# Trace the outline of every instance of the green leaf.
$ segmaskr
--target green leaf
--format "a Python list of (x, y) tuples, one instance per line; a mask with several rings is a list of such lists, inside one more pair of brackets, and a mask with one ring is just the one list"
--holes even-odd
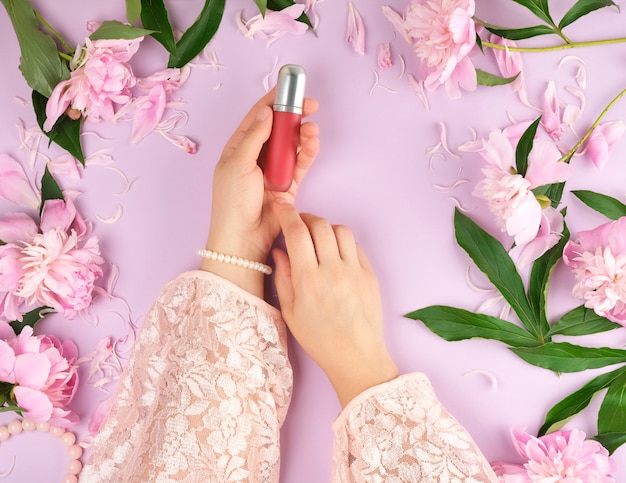
[(554, 22), (550, 14), (548, 4), (548, 0), (513, 0), (517, 3), (527, 8), (528, 9), (539, 18), (544, 21), (551, 25), (554, 25)]
[(135, 24), (139, 18), (141, 13), (141, 0), (126, 0), (126, 18), (131, 25)]
[(476, 44), (479, 48), (482, 54), (484, 54), (485, 53), (483, 47), (482, 40), (478, 34), (476, 34)]
[(154, 31), (130, 26), (117, 21), (104, 21), (98, 29), (89, 36), (90, 40), (109, 39), (124, 39), (129, 40), (149, 35), (155, 32)]
[(614, 371), (598, 376), (587, 383), (578, 390), (568, 396), (559, 402), (548, 411), (545, 421), (539, 430), (539, 436), (560, 429), (570, 419), (588, 406), (595, 394), (609, 386), (615, 380), (626, 374), (626, 367), (622, 367)]
[(536, 135), (537, 128), (541, 120), (541, 116), (530, 125), (522, 135), (516, 147), (516, 170), (521, 176), (525, 176), (528, 168), (528, 157), (534, 143), (534, 139)]
[(487, 72), (480, 69), (476, 69), (477, 81), (478, 85), (490, 86), (505, 85), (510, 83), (514, 81), (519, 77), (519, 73), (514, 76), (510, 77), (503, 77), (492, 74)]
[(43, 127), (46, 117), (46, 104), (48, 99), (37, 91), (33, 91), (32, 96), (32, 102), (38, 124), (42, 131), (50, 140), (50, 142), (54, 142), (67, 151), (78, 160), (84, 166), (85, 162), (85, 158), (82, 150), (80, 132), (81, 124), (80, 120), (73, 120), (63, 114), (57, 121), (50, 132), (44, 132)]
[(620, 432), (626, 432), (626, 373), (624, 373), (610, 384), (598, 413), (598, 434)]
[(64, 199), (62, 191), (46, 165), (46, 166), (41, 182), (41, 195), (42, 199), (41, 203), (40, 212), (42, 211), (45, 200), (56, 199)]
[[(267, 0), (267, 8), (274, 11), (279, 11), (296, 3), (292, 0)], [(300, 16), (296, 20), (306, 24), (309, 28), (314, 29), (307, 15), (304, 13)]]
[(571, 192), (584, 203), (591, 208), (606, 216), (612, 220), (616, 220), (626, 215), (626, 205), (614, 198), (603, 194), (587, 190), (575, 190)]
[(176, 48), (176, 43), (174, 37), (172, 28), (168, 18), (168, 14), (165, 6), (163, 0), (141, 0), (141, 13), (140, 13), (142, 25), (145, 29), (153, 30), (152, 37), (162, 44), (167, 51), (171, 54), (175, 52)]
[(593, 11), (604, 7), (615, 6), (619, 9), (619, 6), (610, 0), (578, 0), (563, 17), (559, 23), (559, 28), (562, 29), (582, 17)]
[(26, 81), (31, 88), (49, 98), (53, 90), (58, 83), (69, 78), (70, 74), (67, 65), (61, 60), (54, 40), (39, 29), (39, 23), (29, 2), (25, 0), (1, 0), (6, 9), (13, 25), (21, 51), (20, 64), (19, 68)]
[[(550, 335), (550, 328), (547, 316), (547, 304), (549, 285), (552, 274), (558, 263), (561, 260), (564, 247), (570, 237), (570, 234), (567, 226), (564, 222), (563, 234), (557, 244), (550, 249), (534, 262), (529, 279), (528, 297), (531, 304), (539, 321), (542, 333), (549, 339)], [(566, 208), (560, 211), (565, 219), (566, 214)]]
[(626, 443), (626, 432), (618, 432), (614, 433), (609, 433), (599, 434), (591, 438), (601, 443), (609, 452), (610, 455), (623, 444)]
[(521, 28), (506, 28), (497, 26), (480, 21), (479, 23), (485, 27), (489, 31), (494, 34), (507, 39), (517, 41), (543, 35), (555, 34), (556, 33), (554, 29), (545, 25), (539, 25)]
[(456, 239), (458, 243), (468, 254), (477, 266), (489, 279), (513, 309), (524, 326), (536, 337), (537, 341), (542, 341), (541, 331), (533, 310), (526, 296), (523, 282), (514, 264), (509, 255), (500, 243), (457, 209), (455, 209), (454, 222)]
[(448, 341), (455, 341), (476, 338), (492, 339), (500, 341), (508, 345), (518, 347), (533, 347), (537, 345), (537, 341), (524, 329), (508, 321), (484, 314), (480, 314), (462, 309), (445, 306), (430, 306), (414, 311), (404, 316), (414, 320), (420, 320), (434, 333)]
[(176, 45), (175, 51), (171, 53), (168, 65), (168, 67), (182, 67), (198, 55), (206, 46), (216, 33), (221, 22), (224, 10), (225, 0), (206, 0), (203, 8), (200, 14), (196, 20), (184, 33)]
[(47, 314), (42, 315), (42, 310), (51, 311), (52, 308), (45, 306), (34, 309), (23, 315), (22, 321), (17, 320), (9, 323), (13, 329), (16, 335), (19, 335), (26, 326), (29, 326), (34, 328), (37, 323), (44, 318)]
[(550, 330), (548, 334), (550, 336), (558, 334), (568, 336), (575, 336), (586, 335), (604, 332), (623, 327), (622, 326), (596, 314), (593, 310), (586, 308), (583, 304), (562, 316)]
[(22, 416), (22, 412), (25, 410), (16, 405), (9, 405), (11, 406), (6, 406), (0, 407), (0, 413), (6, 412), (10, 412), (15, 411), (18, 415)]
[(15, 386), (15, 384), (7, 382), (1, 381), (0, 384), (0, 396), (4, 396), (9, 395)]
[(525, 361), (533, 365), (561, 373), (577, 372), (619, 363), (626, 362), (626, 350), (616, 349), (605, 347), (598, 348), (579, 346), (564, 342), (549, 342), (533, 348), (511, 348), (512, 351)]
[(551, 200), (551, 206), (556, 209), (559, 205), (561, 200), (565, 184), (564, 182), (562, 183), (555, 183), (547, 185), (543, 185), (532, 189), (533, 193), (538, 196), (541, 195), (545, 196)]
[(260, 12), (263, 17), (265, 16), (267, 5), (267, 0), (254, 0), (254, 1), (259, 9)]

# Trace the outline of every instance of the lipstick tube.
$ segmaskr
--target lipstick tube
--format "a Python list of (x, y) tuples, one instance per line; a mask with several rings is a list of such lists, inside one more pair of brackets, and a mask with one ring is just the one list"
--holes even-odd
[(273, 124), (271, 134), (268, 141), (264, 171), (264, 182), (266, 190), (277, 191), (287, 191), (292, 183), (300, 134), (306, 74), (302, 67), (288, 64), (282, 67), (279, 72), (273, 109)]

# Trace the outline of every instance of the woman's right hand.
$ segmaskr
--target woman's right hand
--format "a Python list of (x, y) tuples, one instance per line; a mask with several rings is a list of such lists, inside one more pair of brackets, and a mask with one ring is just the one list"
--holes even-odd
[(335, 389), (342, 407), (365, 389), (398, 377), (397, 368), (389, 354), (384, 340), (382, 308), (377, 279), (364, 253), (356, 243), (352, 232), (344, 226), (334, 226), (324, 219), (308, 214), (299, 215), (294, 206), (283, 198), (276, 198), (273, 208), (282, 229), (288, 254), (276, 248), (273, 252), (276, 268), (275, 281), (284, 320), (296, 339), (308, 354), (324, 371)]

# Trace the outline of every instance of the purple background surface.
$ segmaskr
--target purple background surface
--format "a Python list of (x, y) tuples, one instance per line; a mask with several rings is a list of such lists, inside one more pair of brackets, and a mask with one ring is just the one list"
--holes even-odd
[[(187, 83), (175, 94), (190, 119), (179, 131), (198, 142), (198, 154), (186, 155), (156, 133), (131, 146), (129, 124), (85, 124), (84, 131), (99, 133), (82, 137), (87, 156), (105, 148), (131, 183), (130, 190), (116, 170), (93, 166), (83, 171), (81, 181), (59, 179), (63, 187), (82, 191), (77, 207), (93, 221), (105, 259), (120, 268), (113, 302), (102, 298), (95, 301), (93, 314), (70, 321), (52, 315), (37, 330), (75, 340), (82, 356), (91, 352), (103, 337), (119, 338), (127, 334), (126, 319), (138, 325), (165, 283), (181, 272), (199, 266), (195, 250), (205, 245), (210, 211), (212, 172), (223, 146), (247, 110), (265, 92), (263, 81), (275, 64), (298, 63), (308, 71), (307, 94), (320, 100), (320, 109), (313, 119), (320, 124), (322, 150), (299, 194), (297, 207), (351, 227), (379, 275), (385, 311), (387, 343), (402, 373), (417, 371), (427, 372), (443, 404), (467, 427), (489, 460), (519, 461), (509, 438), (510, 426), (523, 426), (536, 433), (549, 407), (605, 369), (560, 375), (526, 364), (499, 342), (478, 340), (448, 343), (431, 333), (423, 324), (403, 318), (403, 314), (430, 304), (445, 304), (476, 310), (485, 295), (469, 287), (465, 273), (481, 288), (489, 285), (455, 242), (452, 223), (453, 209), (458, 201), (475, 220), (502, 239), (483, 203), (470, 195), (484, 164), (475, 154), (457, 158), (440, 149), (434, 157), (426, 151), (440, 140), (440, 123), (446, 126), (451, 149), (471, 139), (473, 127), (480, 137), (509, 124), (509, 115), (518, 120), (536, 119), (538, 112), (522, 104), (509, 87), (482, 88), (450, 101), (442, 90), (429, 94), (430, 110), (426, 110), (409, 85), (406, 74), (417, 74), (417, 59), (381, 13), (381, 2), (355, 0), (366, 27), (366, 56), (357, 55), (344, 40), (348, 7), (346, 1), (328, 1), (318, 4), (318, 35), (287, 36), (268, 46), (266, 41), (246, 39), (237, 28), (235, 18), (242, 7), (246, 19), (257, 13), (253, 2), (228, 2), (220, 30), (209, 46), (223, 67), (217, 70), (194, 67)], [(331, 424), (341, 408), (325, 376), (292, 340), (290, 347), (295, 379), (292, 405), (282, 433), (282, 482), (328, 481), (332, 441)], [(554, 80), (563, 102), (578, 103), (563, 87), (574, 86), (578, 60), (558, 64), (567, 55), (580, 56), (587, 68), (586, 107), (576, 129), (581, 136), (606, 104), (624, 87), (626, 47), (619, 45), (523, 56), (530, 102), (540, 106), (547, 81)], [(15, 98), (30, 99), (30, 91), (18, 71), (19, 49), (6, 12), (0, 10), (1, 48), (4, 68), (0, 78), (0, 149), (26, 164), (28, 153), (21, 148), (16, 124), (36, 125), (32, 108)], [(66, 452), (51, 435), (22, 434), (0, 445), (0, 473), (9, 468), (15, 456), (15, 469), (4, 481), (60, 481), (65, 472)], [(87, 20), (124, 19), (124, 3), (68, 0), (32, 1), (41, 14), (72, 44), (83, 42)], [(590, 189), (623, 199), (626, 188), (626, 141), (621, 141), (601, 173), (584, 157), (576, 158), (567, 190)], [(569, 28), (570, 38), (584, 40), (623, 36), (623, 17), (613, 8), (592, 14)], [(522, 27), (537, 22), (516, 3), (478, 0), (477, 15), (493, 23)], [(109, 394), (90, 386), (84, 365), (83, 380), (72, 407), (82, 419), (76, 430), (81, 440), (87, 437), (86, 423), (97, 404)], [(570, 295), (574, 279), (568, 271), (559, 266), (549, 295), (552, 320), (580, 303)], [(137, 76), (146, 75), (166, 66), (167, 54), (154, 40), (146, 39), (132, 62)], [(562, 200), (568, 207), (568, 221), (571, 232), (592, 228), (606, 220), (566, 194)], [(184, 30), (201, 9), (201, 0), (168, 1), (172, 24)], [(626, 332), (622, 329), (573, 341), (593, 345), (625, 346)], [(566, 426), (595, 434), (598, 400)], [(382, 72), (376, 69), (376, 46), (381, 42), (391, 42), (395, 66)], [(477, 66), (496, 73), (492, 55), (473, 54)], [(624, 119), (624, 100), (607, 115), (607, 120)], [(42, 151), (54, 159), (63, 151), (42, 141)], [(553, 2), (556, 19), (575, 2)], [(97, 219), (111, 217), (120, 206), (124, 213), (116, 223), (106, 224)], [(557, 39), (541, 38), (528, 41), (524, 45), (547, 45)], [(485, 376), (473, 370), (487, 370), (499, 381), (495, 388)], [(622, 447), (615, 456), (624, 473), (626, 451)], [(575, 135), (567, 132), (561, 144), (570, 148), (575, 142)], [(385, 3), (401, 12), (407, 1), (391, 0)], [(450, 190), (444, 190), (458, 179), (470, 181)], [(376, 74), (385, 88), (373, 88)], [(269, 289), (266, 299), (276, 302), (274, 291)], [(407, 62), (404, 76), (399, 56)], [(3, 213), (12, 207), (0, 204)], [(5, 413), (1, 421), (14, 419)]]

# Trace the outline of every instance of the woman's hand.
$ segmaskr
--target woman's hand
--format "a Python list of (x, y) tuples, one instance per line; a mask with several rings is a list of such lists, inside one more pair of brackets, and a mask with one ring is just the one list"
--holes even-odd
[[(271, 206), (271, 201), (278, 195), (293, 201), (298, 187), (319, 151), (318, 126), (311, 122), (302, 123), (300, 134), (300, 145), (292, 185), (286, 193), (276, 193), (264, 190), (263, 173), (258, 164), (264, 144), (270, 136), (272, 125), (272, 106), (274, 95), (273, 89), (251, 109), (226, 145), (214, 172), (211, 224), (206, 247), (211, 250), (259, 262), (265, 262), (272, 244), (281, 229)], [(248, 291), (262, 298), (263, 294), (263, 276), (260, 272), (210, 260), (204, 259), (200, 268), (217, 274), (233, 282)], [(318, 105), (315, 99), (304, 99), (303, 116), (309, 116), (317, 111)]]
[(288, 253), (275, 249), (273, 254), (276, 265), (275, 280), (283, 317), (294, 336), (309, 355), (324, 371), (334, 387), (342, 407), (365, 389), (398, 377), (397, 369), (387, 350), (384, 339), (382, 309), (377, 279), (364, 253), (355, 242), (352, 232), (344, 226), (334, 226), (324, 219), (308, 214), (299, 215), (292, 204), (278, 197), (274, 203), (274, 210), (282, 228)]

